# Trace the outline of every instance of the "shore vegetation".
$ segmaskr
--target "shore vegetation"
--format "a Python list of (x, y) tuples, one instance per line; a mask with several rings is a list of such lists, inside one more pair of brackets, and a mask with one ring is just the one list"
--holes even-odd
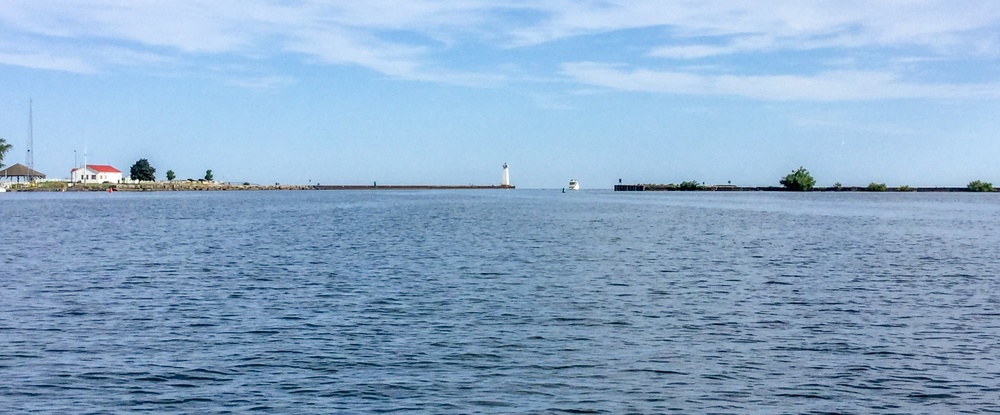
[(703, 186), (699, 182), (695, 181), (682, 181), (677, 187), (678, 190), (689, 190), (687, 191), (696, 190), (701, 190)]
[(12, 147), (12, 145), (7, 143), (6, 142), (1, 136), (0, 138), (0, 168), (4, 168), (3, 160), (5, 155)]
[(800, 166), (798, 169), (787, 175), (778, 182), (788, 190), (797, 191), (807, 191), (812, 189), (815, 184), (815, 180), (804, 167)]
[(994, 190), (992, 183), (988, 182), (984, 182), (979, 180), (975, 180), (970, 182), (967, 187), (969, 191), (978, 192), (993, 192)]
[(871, 182), (866, 188), (867, 191), (878, 192), (883, 192), (887, 191), (887, 185), (884, 183), (879, 183)]

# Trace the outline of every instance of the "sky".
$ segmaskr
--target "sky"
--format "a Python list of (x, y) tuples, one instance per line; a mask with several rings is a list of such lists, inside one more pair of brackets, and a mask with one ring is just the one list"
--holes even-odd
[(689, 181), (766, 187), (803, 165), (820, 185), (963, 186), (974, 179), (1000, 183), (1000, 3), (994, 0), (774, 0), (770, 1), (412, 0), (401, 1), (237, 0), (6, 0), (0, 3), (0, 137), (14, 145), (3, 164), (25, 163), (31, 103), (34, 167), (52, 178), (68, 177), (73, 165), (110, 164), (125, 172), (141, 157), (149, 160), (161, 180), (170, 169), (181, 179), (203, 177), (210, 168), (216, 180), (270, 184), (499, 184), (502, 164), (509, 163), (511, 182), (520, 188), (560, 188), (576, 178), (584, 189), (609, 189), (616, 183), (675, 183)]

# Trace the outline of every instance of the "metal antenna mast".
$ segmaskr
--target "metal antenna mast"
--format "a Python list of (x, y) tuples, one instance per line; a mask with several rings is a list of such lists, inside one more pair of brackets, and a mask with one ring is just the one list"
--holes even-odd
[(26, 164), (28, 168), (32, 170), (34, 169), (33, 160), (33, 122), (32, 101), (33, 100), (29, 99), (29, 123), (28, 130), (27, 149)]

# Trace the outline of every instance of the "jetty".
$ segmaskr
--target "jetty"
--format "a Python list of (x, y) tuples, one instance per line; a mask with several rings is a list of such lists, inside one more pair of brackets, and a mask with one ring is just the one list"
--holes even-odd
[(502, 177), (500, 185), (400, 185), (378, 185), (376, 181), (371, 185), (325, 185), (317, 184), (312, 187), (317, 190), (474, 190), (497, 189), (515, 189), (516, 187), (510, 184), (509, 167), (506, 162), (502, 166)]
[[(614, 191), (634, 192), (657, 191), (724, 191), (747, 192), (791, 192), (792, 190), (779, 186), (742, 187), (733, 185), (703, 185), (696, 188), (682, 188), (673, 184), (618, 184), (614, 186)], [(964, 187), (887, 187), (883, 192), (970, 192), (970, 188)], [(840, 187), (813, 187), (809, 192), (878, 192), (862, 186), (844, 186)]]
[(321, 185), (317, 184), (312, 187), (317, 190), (469, 190), (492, 189), (515, 189), (514, 185), (379, 185), (375, 184), (371, 185)]

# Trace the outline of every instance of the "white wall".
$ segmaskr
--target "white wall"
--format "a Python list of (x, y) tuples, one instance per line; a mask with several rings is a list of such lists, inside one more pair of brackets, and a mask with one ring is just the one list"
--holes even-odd
[(81, 168), (74, 171), (71, 178), (73, 182), (92, 183), (102, 183), (106, 182), (119, 184), (122, 180), (122, 173), (116, 173), (96, 172), (88, 168)]

